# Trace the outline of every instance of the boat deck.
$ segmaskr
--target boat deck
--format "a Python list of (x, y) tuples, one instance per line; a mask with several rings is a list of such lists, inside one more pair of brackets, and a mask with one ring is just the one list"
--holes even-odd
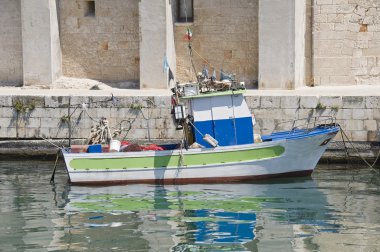
[(337, 125), (320, 125), (316, 127), (311, 129), (300, 129), (296, 128), (289, 131), (287, 131), (275, 132), (269, 135), (265, 135), (261, 136), (261, 137), (264, 142), (268, 141), (272, 141), (288, 139), (297, 139), (309, 137), (315, 135), (324, 134), (335, 133), (339, 131), (339, 126)]

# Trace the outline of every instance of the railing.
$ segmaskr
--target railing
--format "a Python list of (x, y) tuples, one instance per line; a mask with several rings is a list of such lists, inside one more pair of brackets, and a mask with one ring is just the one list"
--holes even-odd
[[(286, 128), (290, 128), (289, 133), (290, 134), (294, 133), (296, 131), (300, 130), (304, 130), (307, 132), (309, 132), (315, 129), (316, 127), (325, 125), (332, 126), (339, 126), (336, 122), (336, 118), (332, 116), (314, 116), (316, 117), (311, 117), (305, 118), (286, 121), (281, 122), (276, 124), (275, 128), (272, 132), (272, 134), (276, 132), (286, 130)], [(280, 127), (280, 125), (284, 125), (287, 124), (291, 125), (291, 127), (287, 126), (288, 127)]]

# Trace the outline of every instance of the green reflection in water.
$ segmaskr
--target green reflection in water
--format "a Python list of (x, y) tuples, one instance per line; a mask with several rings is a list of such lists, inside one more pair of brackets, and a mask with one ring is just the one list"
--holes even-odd
[[(177, 210), (197, 210), (201, 209), (218, 210), (233, 212), (256, 211), (261, 209), (261, 204), (264, 202), (278, 202), (281, 200), (273, 198), (251, 197), (241, 197), (230, 199), (222, 199), (218, 197), (210, 197), (206, 192), (185, 191), (187, 192), (181, 192), (179, 196), (176, 192), (169, 192), (166, 197), (166, 209)], [(133, 195), (125, 195), (108, 194), (104, 195), (93, 195), (87, 196), (83, 201), (77, 202), (72, 202), (72, 206), (76, 208), (80, 211), (108, 212), (117, 211), (129, 211), (133, 212), (151, 210), (162, 208), (157, 206), (157, 202), (152, 198), (143, 197), (143, 198)], [(198, 197), (191, 197), (195, 195)]]
[[(88, 196), (86, 199), (86, 202), (74, 202), (71, 204), (75, 207), (79, 208), (80, 211), (98, 211), (102, 212), (123, 211), (133, 211), (138, 212), (136, 211), (153, 210), (154, 208), (154, 200), (150, 199), (132, 198), (120, 198), (119, 196), (115, 197), (105, 197), (102, 195), (97, 195), (96, 197), (92, 196)], [(98, 201), (90, 201), (94, 199), (94, 198)]]

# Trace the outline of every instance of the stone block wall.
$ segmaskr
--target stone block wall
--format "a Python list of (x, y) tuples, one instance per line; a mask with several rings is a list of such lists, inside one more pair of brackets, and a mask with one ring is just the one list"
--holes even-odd
[[(172, 119), (170, 96), (161, 96), (117, 97), (117, 102), (113, 104), (109, 97), (97, 96), (86, 97), (76, 96), (0, 96), (0, 139), (40, 139), (40, 136), (53, 139), (68, 138), (68, 123), (67, 118), (69, 101), (71, 105), (72, 138), (87, 138), (93, 125), (98, 124), (100, 118), (105, 117), (109, 120), (111, 131), (124, 128), (122, 135), (124, 137), (130, 127), (126, 139), (130, 140), (143, 139), (156, 139), (160, 140), (181, 139), (182, 131), (175, 130), (176, 126)], [(270, 133), (274, 130), (285, 130), (297, 126), (312, 125), (313, 117), (326, 116), (334, 116), (352, 141), (375, 142), (380, 142), (380, 96), (292, 96), (251, 96), (246, 96), (247, 104), (256, 117), (255, 133), (264, 134)], [(293, 119), (302, 119), (297, 124), (293, 125)], [(341, 136), (337, 136), (335, 140), (339, 140)]]
[(69, 137), (68, 117), (70, 104), (72, 138), (88, 138), (92, 126), (98, 124), (102, 117), (107, 117), (112, 132), (123, 128), (121, 136), (127, 135), (127, 139), (169, 139), (179, 138), (183, 132), (174, 130), (176, 126), (172, 119), (170, 97), (117, 97), (117, 102), (113, 103), (109, 97), (101, 96), (83, 97), (75, 96), (71, 97), (67, 96), (9, 96), (5, 97), (0, 96), (0, 139), (41, 139), (41, 136), (54, 139), (67, 138)]
[(313, 63), (314, 85), (361, 85), (365, 84), (374, 85), (379, 85), (380, 81), (380, 2), (375, 0), (313, 0)]
[(2, 0), (0, 3), (0, 8), (1, 12), (0, 17), (0, 80), (0, 86), (17, 86), (21, 85), (23, 80), (22, 41), (22, 35), (21, 12), (20, 1), (10, 0)]
[[(380, 2), (376, 0), (304, 0), (307, 14), (299, 17), (295, 13), (277, 12), (271, 7), (277, 1), (241, 0), (194, 0), (194, 23), (174, 23), (175, 46), (167, 41), (154, 39), (164, 47), (175, 48), (177, 77), (178, 81), (189, 81), (195, 79), (195, 72), (201, 71), (204, 65), (208, 65), (209, 74), (216, 68), (218, 78), (220, 69), (230, 73), (234, 73), (251, 88), (257, 85), (258, 78), (259, 35), (259, 2), (262, 10), (265, 2), (269, 7), (263, 16), (268, 22), (264, 31), (268, 33), (268, 38), (264, 38), (261, 33), (262, 45), (268, 41), (275, 41), (273, 46), (279, 47), (286, 44), (287, 38), (276, 42), (276, 37), (271, 28), (276, 21), (281, 22), (281, 17), (289, 21), (305, 18), (305, 36), (301, 35), (304, 48), (295, 47), (306, 52), (301, 57), (305, 65), (300, 68), (302, 85), (295, 86), (310, 85), (336, 86), (343, 85), (380, 85)], [(136, 87), (140, 79), (140, 57), (156, 54), (156, 60), (152, 65), (161, 67), (163, 55), (157, 53), (157, 46), (140, 55), (142, 46), (141, 25), (148, 22), (141, 22), (156, 14), (157, 20), (164, 20), (164, 14), (155, 12), (153, 7), (147, 18), (140, 16), (139, 0), (81, 0), (39, 1), (32, 4), (28, 1), (12, 0), (1, 0), (0, 5), (0, 86), (29, 85), (38, 86), (43, 79), (47, 79), (43, 85), (49, 84), (61, 75), (61, 48), (62, 52), (62, 76), (95, 79), (107, 82), (123, 82), (122, 88)], [(188, 43), (183, 39), (188, 26), (193, 30), (194, 72), (189, 58)], [(37, 17), (47, 24), (55, 18), (55, 14), (59, 16), (59, 38), (55, 21), (49, 27), (51, 34), (47, 34), (41, 25), (34, 26)], [(288, 59), (288, 55), (274, 55), (278, 64), (292, 70), (294, 67), (291, 61), (280, 61)], [(287, 81), (285, 86), (276, 80), (273, 85), (265, 88), (293, 88), (293, 84)], [(30, 39), (30, 34), (35, 34), (34, 27), (47, 37), (40, 39)], [(277, 76), (272, 70), (275, 60), (268, 60), (269, 76)], [(176, 17), (177, 1), (170, 1), (174, 17)], [(158, 74), (144, 68), (146, 75), (157, 76), (162, 75), (160, 70)], [(35, 56), (32, 52), (46, 57), (40, 57), (39, 62), (35, 62)], [(45, 72), (45, 65), (52, 65), (52, 69)], [(270, 55), (260, 46), (262, 55)], [(51, 50), (44, 43), (49, 43), (55, 48)], [(149, 82), (144, 85), (150, 87), (156, 85)], [(266, 66), (260, 63), (261, 72)], [(58, 4), (56, 13), (53, 2)], [(45, 4), (51, 8), (48, 13)], [(160, 2), (170, 4), (169, 0)], [(31, 4), (37, 11), (30, 9)], [(284, 51), (293, 53), (293, 49)], [(159, 34), (159, 30), (151, 30)], [(171, 26), (169, 20), (166, 25)], [(156, 22), (159, 27), (161, 22)]]
[[(327, 117), (332, 117), (336, 118), (336, 122), (341, 126), (351, 140), (355, 141), (372, 142), (376, 142), (380, 141), (380, 133), (379, 129), (380, 123), (380, 96), (370, 96), (366, 97), (362, 96), (263, 96), (259, 97), (249, 96), (245, 98), (256, 118), (257, 124), (255, 128), (256, 132), (262, 134), (267, 134), (275, 130), (283, 130), (293, 127), (293, 120), (300, 119), (294, 126), (304, 126), (313, 124), (314, 118), (327, 119), (326, 122), (330, 122)], [(339, 140), (339, 135), (334, 139)]]
[(258, 0), (236, 0), (232, 1), (228, 0), (210, 0), (206, 1), (202, 0), (194, 0), (194, 23), (175, 23), (175, 40), (177, 60), (177, 79), (181, 81), (195, 80), (195, 75), (190, 62), (188, 44), (184, 37), (188, 26), (192, 29), (193, 35), (192, 44), (194, 51), (194, 64), (197, 72), (202, 71), (204, 65), (208, 65), (208, 69), (210, 76), (212, 72), (214, 66), (219, 80), (220, 68), (229, 73), (236, 73), (240, 81), (245, 81), (248, 87), (252, 87), (257, 84), (258, 76)]
[(62, 67), (64, 76), (80, 78), (89, 78), (111, 82), (132, 81), (139, 81), (139, 67), (139, 18), (138, 1), (134, 0), (94, 0), (95, 13), (88, 13), (88, 1), (82, 0), (61, 0), (59, 5), (60, 27), (60, 31), (62, 51)]

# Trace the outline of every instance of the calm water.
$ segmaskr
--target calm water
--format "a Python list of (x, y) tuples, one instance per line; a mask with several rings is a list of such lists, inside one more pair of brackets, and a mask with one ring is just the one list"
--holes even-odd
[(59, 167), (54, 186), (49, 184), (53, 162), (42, 162), (28, 161), (12, 162), (0, 162), (0, 251), (213, 251), (380, 251), (380, 176), (368, 169), (343, 170), (338, 167), (320, 167), (309, 179), (291, 179), (273, 180), (252, 184), (158, 186), (148, 185), (139, 185), (104, 187), (78, 187), (69, 185), (63, 166)]

